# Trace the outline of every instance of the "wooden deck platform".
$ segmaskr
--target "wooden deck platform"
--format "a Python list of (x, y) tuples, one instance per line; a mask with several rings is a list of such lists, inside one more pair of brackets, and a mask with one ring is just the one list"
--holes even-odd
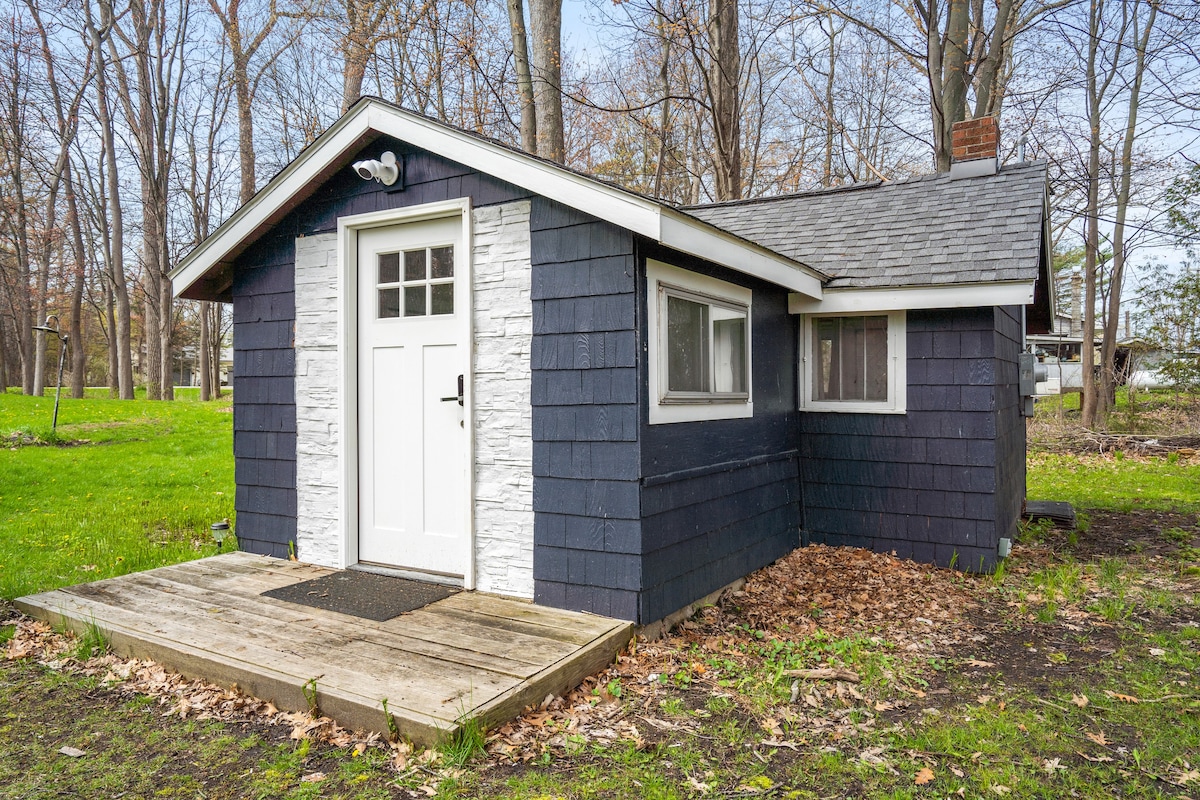
[(185, 675), (240, 689), (289, 710), (308, 710), (303, 686), (315, 680), (319, 708), (345, 727), (387, 732), (384, 699), (401, 733), (419, 744), (432, 744), (455, 732), (464, 720), (475, 717), (490, 726), (507, 720), (551, 693), (560, 694), (609, 663), (630, 638), (632, 627), (628, 622), (546, 608), (502, 597), (463, 592), (382, 623), (260, 596), (260, 592), (328, 574), (329, 569), (241, 553), (231, 553), (17, 599), (16, 606), (31, 616), (78, 630), (94, 624), (106, 633), (113, 650), (126, 656), (153, 659)]

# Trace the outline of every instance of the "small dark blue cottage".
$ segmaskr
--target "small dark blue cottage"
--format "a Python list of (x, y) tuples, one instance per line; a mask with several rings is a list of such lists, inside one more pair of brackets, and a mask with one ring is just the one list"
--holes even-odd
[(330, 566), (378, 569), (645, 623), (662, 619), (809, 541), (865, 546), (925, 561), (989, 570), (1016, 523), (1023, 502), (1025, 433), (1017, 370), (1025, 332), (1043, 329), (1050, 319), (1045, 167), (1031, 163), (998, 169), (995, 151), (956, 164), (951, 174), (680, 210), (374, 99), (363, 99), (194, 251), (173, 274), (179, 296), (234, 304), (234, 418), (239, 542), (247, 550)]

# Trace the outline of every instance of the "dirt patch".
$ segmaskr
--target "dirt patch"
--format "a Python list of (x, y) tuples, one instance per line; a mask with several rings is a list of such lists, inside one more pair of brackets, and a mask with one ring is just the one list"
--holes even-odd
[(1127, 513), (1096, 510), (1085, 511), (1088, 518), (1088, 526), (1086, 530), (1076, 532), (1076, 543), (1068, 546), (1077, 558), (1085, 560), (1097, 560), (1102, 558), (1133, 555), (1169, 557), (1175, 555), (1183, 547), (1200, 545), (1200, 515), (1140, 510)]
[(90, 440), (77, 440), (57, 439), (53, 441), (46, 441), (31, 433), (20, 431), (14, 431), (0, 437), (0, 446), (10, 450), (14, 450), (25, 447), (45, 447), (68, 448), (91, 444)]

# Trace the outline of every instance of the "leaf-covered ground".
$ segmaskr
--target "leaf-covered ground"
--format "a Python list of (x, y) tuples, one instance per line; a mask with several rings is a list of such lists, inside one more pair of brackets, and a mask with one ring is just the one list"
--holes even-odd
[[(657, 641), (639, 640), (610, 668), (565, 697), (550, 698), (515, 721), (474, 741), (422, 753), (378, 737), (362, 737), (240, 695), (178, 678), (149, 663), (100, 656), (82, 660), (78, 645), (28, 621), (6, 627), (8, 655), (0, 681), (0, 797), (106, 796), (119, 783), (130, 797), (573, 797), (1200, 797), (1200, 521), (1194, 514), (1092, 512), (1077, 532), (1030, 527), (1000, 576), (974, 577), (857, 550), (814, 547), (796, 551)], [(835, 670), (842, 680), (809, 679), (820, 669)], [(77, 758), (59, 751), (65, 746), (85, 752)]]

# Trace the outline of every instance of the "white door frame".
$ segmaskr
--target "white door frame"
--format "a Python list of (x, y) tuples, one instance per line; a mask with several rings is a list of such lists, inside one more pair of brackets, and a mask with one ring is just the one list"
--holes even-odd
[(467, 355), (464, 379), (464, 420), (468, 430), (466, 439), (468, 472), (461, 501), (466, 505), (465, 522), (468, 528), (466, 539), (468, 550), (463, 581), (465, 590), (475, 587), (475, 553), (474, 486), (475, 482), (473, 391), (474, 383), (473, 280), (474, 272), (470, 197), (343, 217), (338, 219), (338, 286), (341, 303), (338, 316), (338, 341), (342, 396), (339, 459), (341, 463), (341, 489), (339, 497), (339, 516), (343, 538), (344, 568), (358, 563), (359, 525), (358, 504), (359, 493), (358, 444), (358, 232), (364, 229), (457, 216), (462, 220), (462, 236), (467, 286)]

